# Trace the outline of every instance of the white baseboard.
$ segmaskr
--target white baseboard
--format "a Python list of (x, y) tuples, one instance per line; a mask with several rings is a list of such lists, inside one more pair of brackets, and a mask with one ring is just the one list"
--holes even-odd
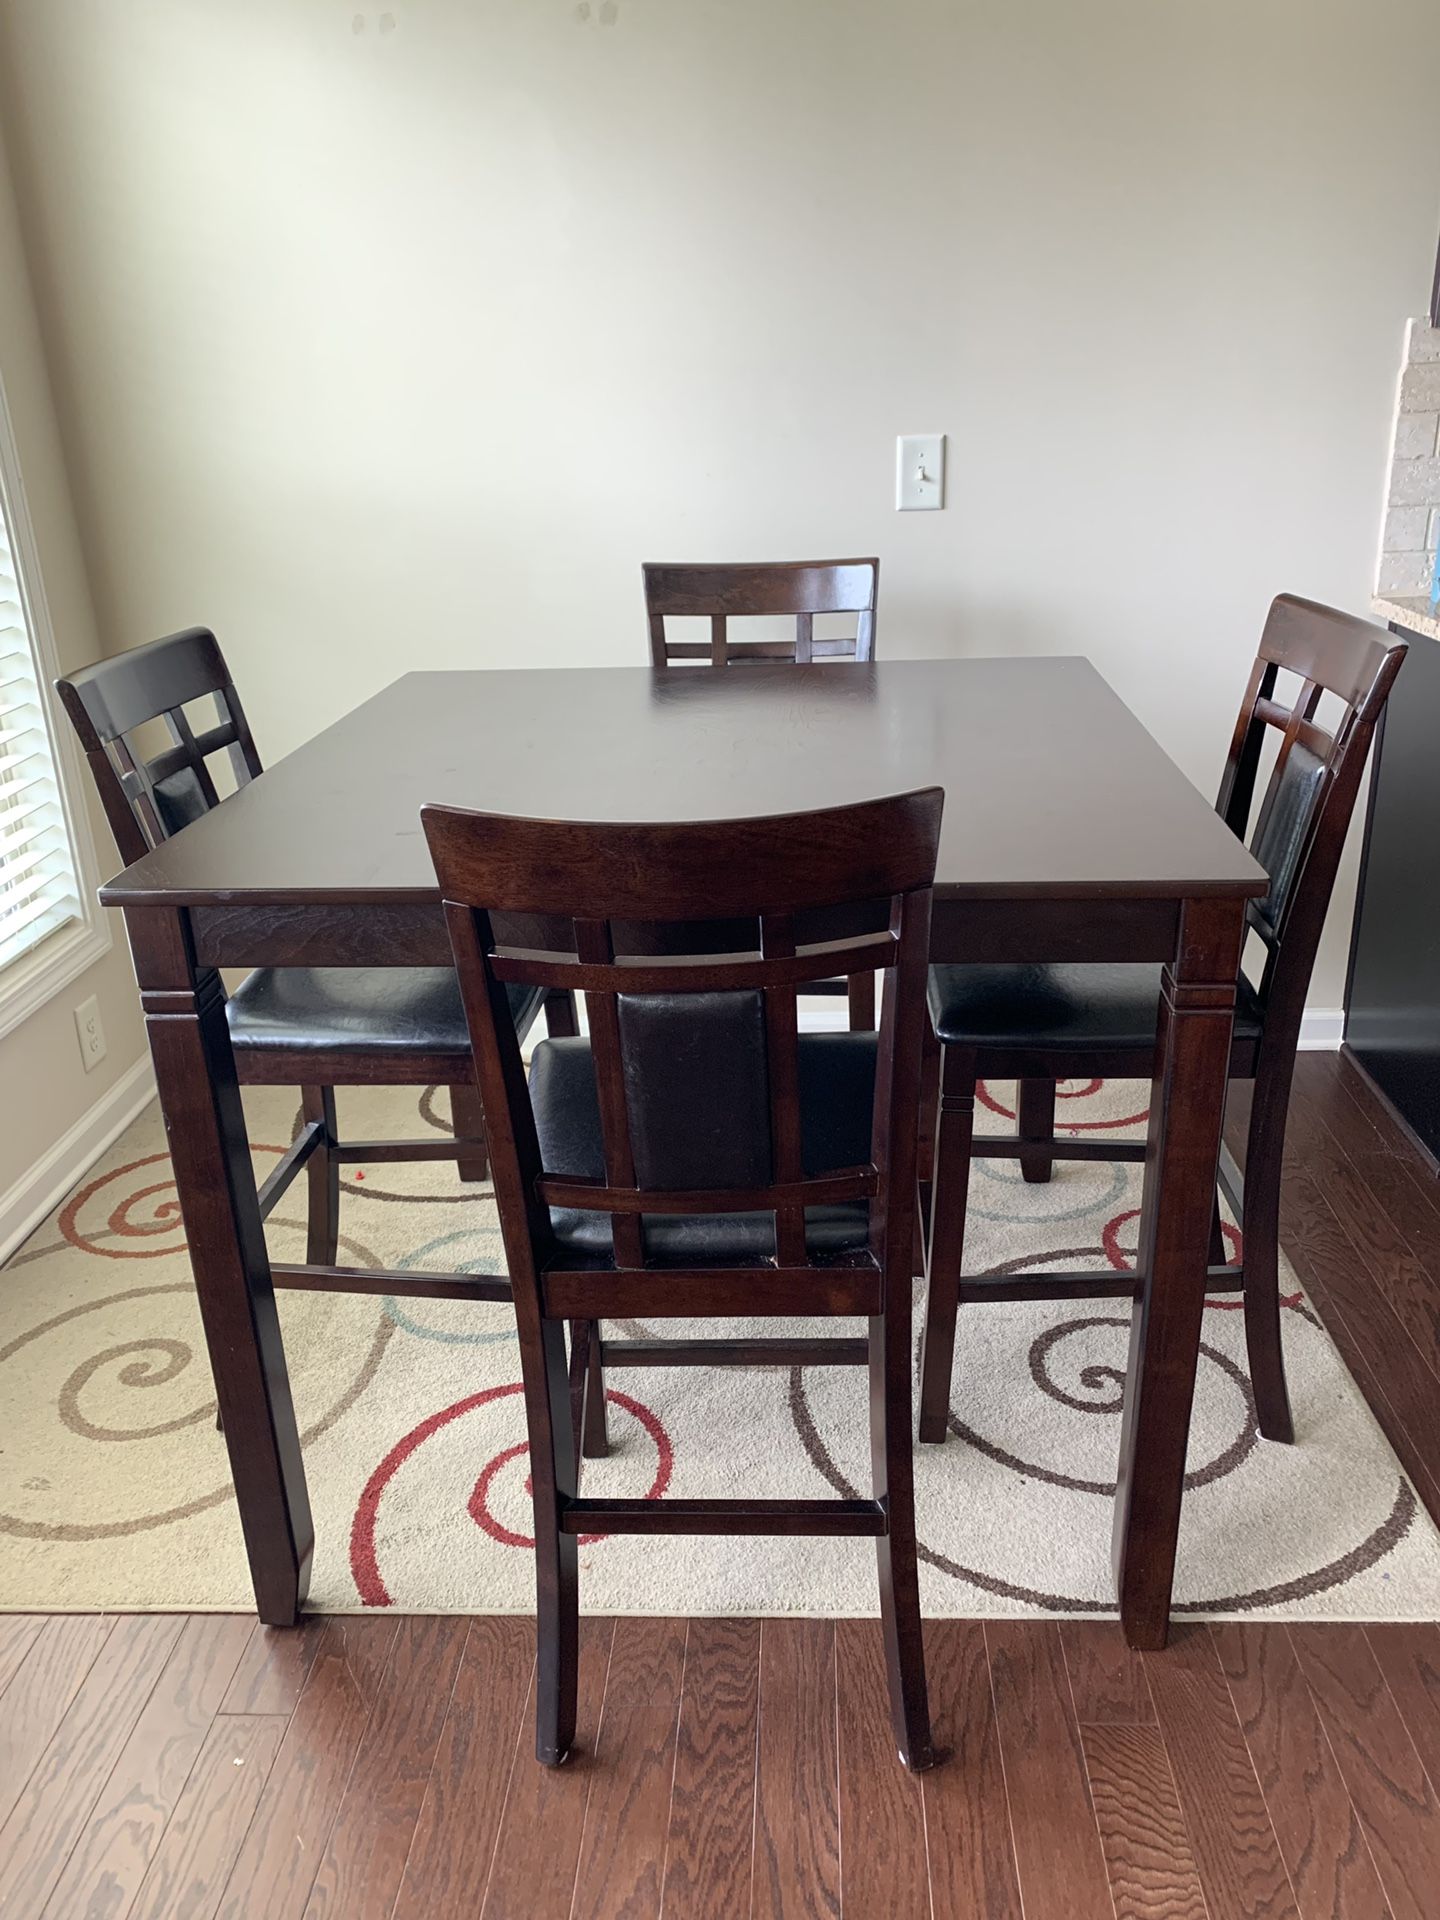
[(99, 1158), (155, 1095), (153, 1066), (148, 1053), (135, 1062), (96, 1103), (0, 1199), (0, 1261), (6, 1260), (80, 1181)]
[(1300, 1050), (1318, 1051), (1316, 1050), (1338, 1051), (1344, 1038), (1344, 1008), (1324, 1009), (1307, 1009), (1303, 1014), (1298, 1044)]
[[(1307, 1009), (1303, 1015), (1298, 1045), (1301, 1050), (1338, 1050), (1343, 1040), (1344, 1011), (1337, 1009)], [(798, 1024), (801, 1031), (843, 1030), (847, 1025), (846, 1002), (838, 996), (832, 999), (815, 999), (799, 1007)]]

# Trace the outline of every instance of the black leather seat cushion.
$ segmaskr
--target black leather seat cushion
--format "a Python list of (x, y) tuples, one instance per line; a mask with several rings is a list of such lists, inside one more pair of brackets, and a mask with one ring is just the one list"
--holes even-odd
[[(877, 1035), (862, 1033), (800, 1034), (798, 1041), (798, 1073), (802, 1128), (802, 1163), (807, 1176), (870, 1163)], [(595, 1078), (588, 1038), (545, 1040), (536, 1047), (528, 1083), (545, 1171), (583, 1178), (604, 1179), (603, 1151)], [(646, 1257), (655, 1264), (752, 1264), (774, 1257), (774, 1216), (768, 1212), (713, 1216), (645, 1216)], [(864, 1246), (868, 1235), (868, 1207), (858, 1204), (806, 1209), (807, 1245), (812, 1258), (821, 1260)], [(564, 1250), (608, 1262), (613, 1252), (607, 1213), (552, 1208), (552, 1223)], [(675, 1130), (671, 1095), (679, 1090), (695, 1117), (695, 1139), (674, 1141), (679, 1162), (691, 1158), (710, 1121), (705, 1076), (690, 1072), (682, 1088), (661, 1090), (658, 1099)], [(714, 1150), (729, 1160), (737, 1143), (724, 1142)], [(717, 1173), (711, 1176), (716, 1185), (739, 1184)], [(768, 1163), (768, 1137), (759, 1146)], [(683, 1058), (675, 1071), (686, 1072)]]
[[(1012, 965), (961, 964), (932, 967), (929, 986), (931, 1018), (941, 1043), (973, 1046), (981, 1053), (1047, 1049), (1152, 1054), (1156, 1037), (1161, 968), (1146, 964)], [(1253, 1041), (1260, 1033), (1261, 1011), (1253, 990), (1243, 978), (1238, 986), (1235, 1039)]]
[[(457, 977), (450, 968), (376, 969), (324, 968), (257, 969), (231, 996), (226, 1006), (232, 1042), (236, 1048), (304, 1051), (407, 1052), (447, 1051), (465, 1055), (470, 1045)], [(511, 986), (506, 989), (519, 1034), (527, 1033), (543, 999), (543, 989)]]

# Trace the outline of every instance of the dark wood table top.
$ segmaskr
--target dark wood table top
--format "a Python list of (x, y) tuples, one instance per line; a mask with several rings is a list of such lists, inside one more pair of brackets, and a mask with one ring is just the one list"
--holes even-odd
[(941, 784), (947, 797), (936, 890), (943, 897), (1246, 897), (1265, 892), (1266, 874), (1088, 661), (1075, 657), (655, 670), (647, 668), (416, 672), (397, 681), (101, 889), (104, 904), (430, 903), (438, 897), (418, 816), (423, 802), (446, 802), (501, 813), (589, 820), (686, 820), (790, 812)]

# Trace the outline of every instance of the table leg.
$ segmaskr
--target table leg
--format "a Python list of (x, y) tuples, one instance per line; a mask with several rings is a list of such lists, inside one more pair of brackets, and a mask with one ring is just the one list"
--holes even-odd
[(268, 1625), (291, 1625), (298, 1618), (308, 1585), (314, 1535), (289, 1384), (219, 975), (195, 965), (185, 911), (137, 906), (126, 913), (166, 1131), (259, 1615)]
[(1113, 1562), (1125, 1638), (1135, 1648), (1161, 1648), (1166, 1642), (1188, 1436), (1203, 1312), (1207, 1257), (1243, 925), (1243, 902), (1202, 900), (1183, 903), (1175, 958), (1164, 968), (1137, 1265), (1147, 1278), (1132, 1324), (1114, 1521)]

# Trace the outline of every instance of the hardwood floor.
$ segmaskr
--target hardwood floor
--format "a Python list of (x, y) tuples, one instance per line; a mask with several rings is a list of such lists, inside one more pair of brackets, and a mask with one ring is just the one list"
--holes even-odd
[[(1433, 1920), (1440, 1912), (1440, 1626), (1185, 1625), (1164, 1654), (1133, 1655), (1109, 1622), (934, 1622), (926, 1629), (933, 1711), (948, 1763), (917, 1780), (894, 1761), (876, 1622), (587, 1620), (582, 1631), (579, 1752), (554, 1774), (532, 1761), (530, 1622), (366, 1615), (274, 1633), (232, 1616), (0, 1618), (0, 1915), (7, 1920), (500, 1920), (734, 1920), (870, 1920)], [(1300, 1059), (1284, 1192), (1286, 1248), (1433, 1512), (1440, 1507), (1440, 1189), (1343, 1059), (1312, 1054)]]
[[(323, 1623), (297, 1694), (290, 1637), (230, 1617), (87, 1620), (88, 1641), (63, 1616), (24, 1624), (30, 1642), (0, 1700), (0, 1775), (9, 1809), (0, 1837), (0, 1913), (21, 1920), (241, 1920), (587, 1916), (884, 1920), (1425, 1920), (1440, 1911), (1440, 1626), (1184, 1626), (1164, 1654), (1128, 1654), (1113, 1623), (936, 1621), (927, 1630), (935, 1721), (951, 1758), (923, 1779), (904, 1774), (892, 1754), (878, 1626), (871, 1621), (586, 1621), (582, 1752), (555, 1774), (535, 1766), (528, 1703), (530, 1624), (522, 1620), (350, 1619)], [(288, 1711), (231, 1711), (225, 1703), (243, 1667), (249, 1684), (292, 1696)]]

